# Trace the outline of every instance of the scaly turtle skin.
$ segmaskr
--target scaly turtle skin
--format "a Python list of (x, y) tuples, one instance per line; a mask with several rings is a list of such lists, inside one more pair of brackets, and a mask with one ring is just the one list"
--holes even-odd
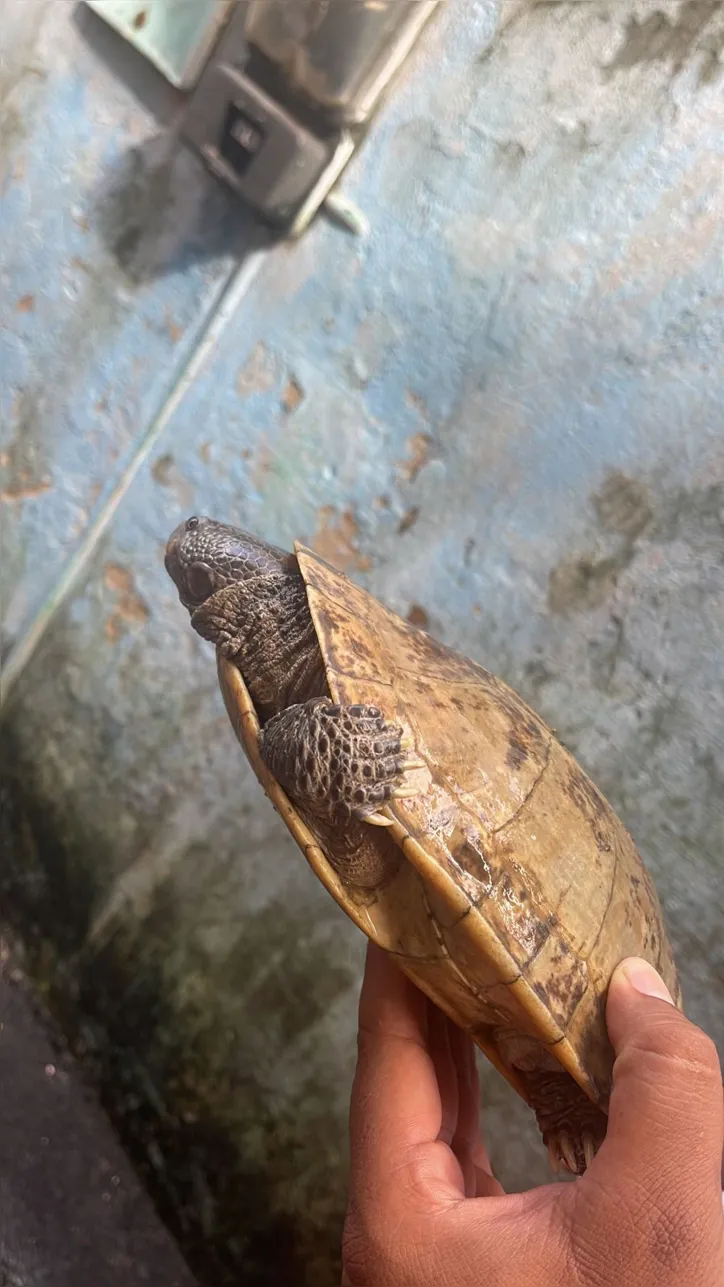
[(216, 646), (219, 679), (230, 718), (255, 772), (316, 873), (343, 909), (369, 937), (393, 954), (407, 975), (470, 1036), (534, 1110), (553, 1163), (581, 1175), (604, 1137), (613, 1058), (604, 1019), (606, 989), (615, 965), (626, 955), (642, 955), (657, 968), (680, 1006), (678, 979), (655, 891), (630, 837), (612, 809), (546, 725), (512, 690), (481, 667), (414, 629), (300, 544), (292, 555), (209, 518), (193, 518), (180, 525), (169, 538), (165, 563), (196, 630)]

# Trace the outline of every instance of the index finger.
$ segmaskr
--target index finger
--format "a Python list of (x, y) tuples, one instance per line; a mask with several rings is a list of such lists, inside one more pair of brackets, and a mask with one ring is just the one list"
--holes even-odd
[(385, 1168), (390, 1159), (399, 1159), (416, 1146), (436, 1139), (441, 1128), (442, 1108), (436, 1073), (428, 1045), (427, 1000), (406, 977), (386, 952), (369, 942), (359, 1008), (358, 1059), (351, 1100), (350, 1115), (352, 1162), (363, 1152), (365, 1167)]

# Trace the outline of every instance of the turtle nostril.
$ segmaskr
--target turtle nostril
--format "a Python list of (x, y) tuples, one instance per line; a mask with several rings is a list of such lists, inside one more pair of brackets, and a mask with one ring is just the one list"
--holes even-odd
[(196, 516), (190, 516), (186, 522), (186, 530), (189, 531), (195, 530), (199, 524), (199, 518)]

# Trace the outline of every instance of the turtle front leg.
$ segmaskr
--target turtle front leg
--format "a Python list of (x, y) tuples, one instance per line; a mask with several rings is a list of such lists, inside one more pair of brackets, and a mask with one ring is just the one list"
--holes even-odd
[(304, 703), (288, 707), (265, 723), (260, 736), (260, 752), (269, 769), (300, 809), (329, 822), (344, 822), (353, 818), (379, 825), (390, 825), (390, 820), (377, 811), (388, 800), (412, 796), (418, 793), (403, 784), (406, 770), (423, 767), (423, 761), (405, 754), (401, 729), (386, 721), (379, 708), (365, 705), (335, 705), (327, 698), (317, 698)]

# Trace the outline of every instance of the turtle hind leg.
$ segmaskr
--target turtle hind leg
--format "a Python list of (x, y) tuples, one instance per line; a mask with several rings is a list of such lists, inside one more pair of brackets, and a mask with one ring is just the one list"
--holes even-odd
[(421, 761), (408, 757), (403, 748), (402, 729), (386, 721), (379, 708), (365, 705), (335, 705), (325, 698), (288, 707), (268, 721), (261, 731), (260, 752), (269, 769), (302, 811), (329, 824), (345, 823), (353, 819), (386, 824), (388, 820), (377, 811), (388, 800), (415, 794), (403, 784), (405, 771), (421, 766)]
[(583, 1175), (591, 1163), (605, 1136), (607, 1125), (607, 1115), (589, 1100), (583, 1091), (568, 1073), (562, 1069), (556, 1072), (548, 1071), (523, 1072), (519, 1074), (524, 1082), (530, 1102), (535, 1112), (544, 1143), (547, 1147), (552, 1172), (557, 1173), (563, 1168), (574, 1175)]

